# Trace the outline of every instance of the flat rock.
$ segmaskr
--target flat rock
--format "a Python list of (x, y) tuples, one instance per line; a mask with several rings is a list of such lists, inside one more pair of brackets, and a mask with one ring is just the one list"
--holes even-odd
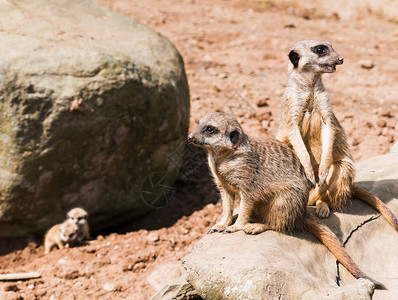
[[(393, 299), (398, 293), (398, 278), (395, 273), (398, 268), (398, 234), (375, 210), (361, 201), (354, 199), (347, 209), (346, 213), (333, 213), (325, 222), (335, 233), (341, 241), (346, 243), (346, 249), (363, 271), (371, 277), (387, 286), (388, 290), (383, 291), (375, 290), (373, 294), (373, 284), (363, 279), (357, 280), (339, 264), (331, 253), (317, 239), (307, 232), (299, 232), (289, 235), (268, 231), (255, 236), (246, 235), (242, 232), (231, 234), (216, 234), (207, 235), (199, 242), (193, 252), (184, 258), (184, 266), (187, 272), (187, 280), (203, 299), (275, 299), (279, 298), (292, 299), (370, 299), (373, 295), (374, 299)], [(394, 153), (373, 158), (357, 164), (357, 184), (377, 195), (398, 216), (398, 172), (396, 165), (398, 154)]]

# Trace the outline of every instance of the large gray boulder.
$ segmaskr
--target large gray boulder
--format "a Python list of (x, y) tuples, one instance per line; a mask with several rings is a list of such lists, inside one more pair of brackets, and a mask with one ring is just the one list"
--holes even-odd
[[(353, 200), (345, 213), (334, 213), (325, 221), (345, 245), (346, 249), (363, 271), (386, 286), (388, 290), (375, 290), (373, 294), (373, 285), (367, 280), (357, 280), (342, 266), (336, 263), (334, 256), (315, 238), (307, 232), (296, 233), (291, 236), (269, 231), (256, 236), (249, 236), (241, 232), (230, 234), (213, 234), (205, 236), (198, 244), (193, 252), (184, 258), (184, 265), (187, 271), (187, 280), (204, 299), (370, 299), (373, 295), (373, 299), (394, 299), (398, 293), (398, 279), (397, 275), (398, 265), (398, 233), (375, 210), (359, 200)], [(377, 195), (398, 217), (398, 152), (373, 158), (357, 164), (357, 184)]]
[(164, 205), (162, 197), (169, 196), (181, 163), (182, 147), (189, 121), (189, 92), (182, 59), (173, 45), (158, 33), (120, 14), (86, 0), (6, 0), (0, 2), (0, 100), (0, 236), (18, 236), (43, 232), (51, 225), (64, 219), (66, 211), (73, 207), (82, 206), (89, 212), (90, 222), (96, 230), (140, 216), (153, 207)]

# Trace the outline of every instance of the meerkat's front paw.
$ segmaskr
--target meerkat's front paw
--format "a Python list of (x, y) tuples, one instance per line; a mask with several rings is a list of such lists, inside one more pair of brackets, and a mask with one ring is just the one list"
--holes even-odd
[(213, 226), (208, 232), (208, 234), (214, 233), (217, 232), (221, 232), (225, 231), (225, 230), (227, 227), (223, 225), (217, 224)]
[(326, 182), (329, 173), (330, 165), (331, 164), (321, 164), (320, 168), (319, 169), (319, 181), (318, 185), (321, 186)]
[(316, 203), (316, 214), (321, 218), (327, 218), (329, 216), (330, 212), (330, 210), (328, 204), (320, 200), (319, 199)]
[(269, 229), (265, 224), (257, 223), (250, 223), (246, 225), (245, 224), (243, 231), (247, 234), (258, 234), (263, 232)]
[(225, 230), (224, 232), (227, 233), (233, 233), (238, 231), (243, 230), (243, 226), (242, 226), (235, 224), (234, 225), (228, 226)]

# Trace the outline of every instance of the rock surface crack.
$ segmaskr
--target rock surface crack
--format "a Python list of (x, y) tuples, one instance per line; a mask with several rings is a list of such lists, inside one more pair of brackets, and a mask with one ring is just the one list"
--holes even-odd
[[(352, 230), (343, 243), (343, 247), (345, 247), (348, 242), (355, 232), (360, 228), (366, 224), (379, 218), (380, 216), (379, 214), (378, 216), (374, 216), (364, 221), (355, 228)], [(340, 273), (340, 263), (336, 260), (337, 271), (336, 278), (336, 282), (339, 287), (340, 285), (341, 280)]]

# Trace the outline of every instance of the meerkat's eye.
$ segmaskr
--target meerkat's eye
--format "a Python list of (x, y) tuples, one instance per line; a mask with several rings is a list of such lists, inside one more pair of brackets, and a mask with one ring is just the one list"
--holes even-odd
[(328, 47), (324, 45), (319, 45), (311, 48), (312, 51), (320, 56), (323, 56), (327, 54), (328, 52)]
[(209, 125), (205, 127), (202, 132), (208, 134), (214, 134), (218, 132), (218, 129), (213, 126)]

